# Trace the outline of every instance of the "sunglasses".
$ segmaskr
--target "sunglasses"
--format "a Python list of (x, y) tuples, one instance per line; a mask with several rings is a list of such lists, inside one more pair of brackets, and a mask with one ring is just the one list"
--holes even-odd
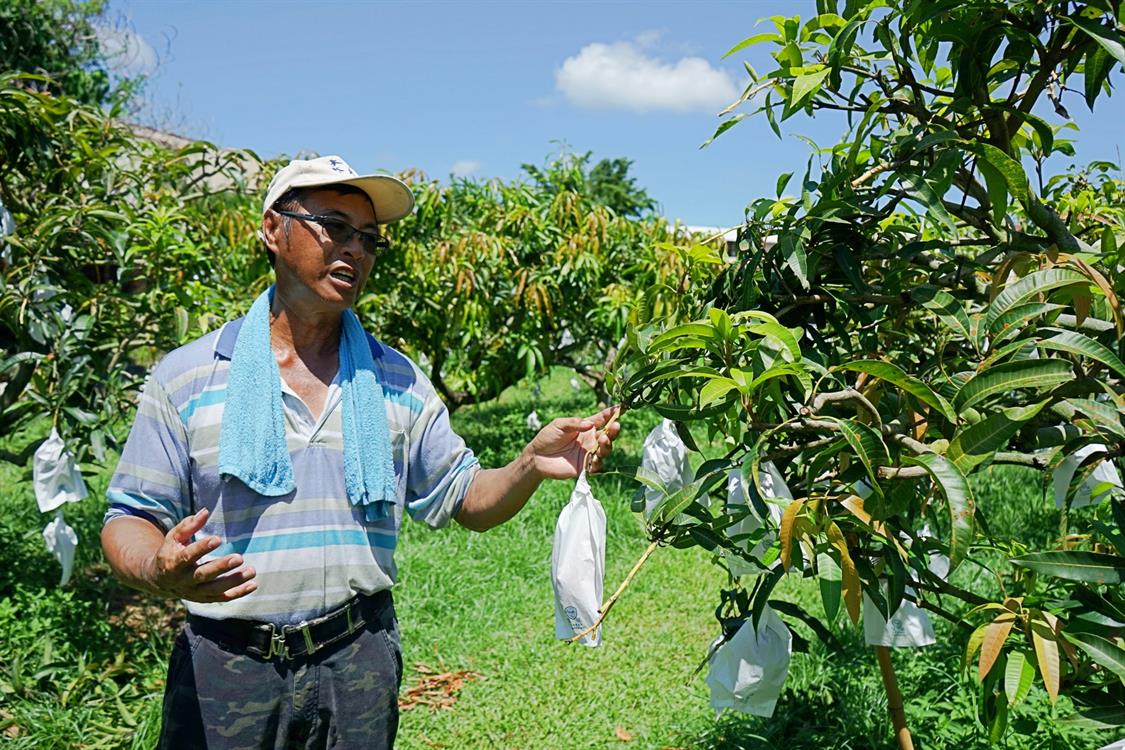
[(327, 235), (332, 242), (339, 245), (345, 245), (350, 242), (353, 236), (357, 236), (363, 250), (373, 255), (390, 250), (390, 243), (388, 239), (376, 233), (359, 230), (341, 219), (330, 216), (308, 214), (285, 210), (276, 210), (278, 214), (318, 224), (323, 227)]

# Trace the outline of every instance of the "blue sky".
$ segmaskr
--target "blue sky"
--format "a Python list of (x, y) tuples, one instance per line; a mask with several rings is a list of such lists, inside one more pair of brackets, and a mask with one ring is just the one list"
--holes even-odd
[[(730, 226), (740, 222), (745, 204), (760, 196), (772, 196), (778, 174), (803, 170), (810, 149), (792, 135), (799, 132), (827, 146), (841, 130), (839, 119), (795, 117), (784, 124), (780, 142), (762, 117), (745, 121), (704, 150), (698, 149), (720, 123), (716, 114), (745, 87), (744, 58), (762, 72), (770, 69), (764, 50), (720, 60), (724, 51), (754, 32), (757, 19), (776, 14), (809, 16), (815, 3), (804, 0), (755, 0), (747, 2), (571, 2), (567, 3), (453, 2), (151, 2), (111, 0), (109, 18), (125, 22), (128, 65), (154, 71), (146, 92), (149, 103), (143, 118), (183, 135), (205, 138), (224, 146), (252, 148), (264, 157), (308, 151), (342, 154), (358, 171), (421, 169), (430, 176), (517, 177), (523, 162), (541, 163), (564, 142), (574, 151), (633, 160), (633, 173), (669, 216), (695, 225)], [(1067, 102), (1080, 127), (1078, 160), (1118, 160), (1125, 144), (1125, 93), (1117, 92), (1091, 116), (1078, 96)], [(1057, 156), (1053, 169), (1062, 171), (1072, 160)]]

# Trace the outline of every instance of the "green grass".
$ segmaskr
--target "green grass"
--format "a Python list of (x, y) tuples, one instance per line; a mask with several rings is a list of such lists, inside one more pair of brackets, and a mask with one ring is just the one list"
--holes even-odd
[[(482, 678), (465, 684), (450, 709), (419, 707), (403, 712), (398, 747), (408, 750), (439, 748), (679, 748), (821, 750), (828, 748), (890, 749), (893, 743), (875, 657), (843, 615), (833, 626), (843, 646), (835, 652), (816, 642), (802, 625), (795, 628), (813, 642), (809, 653), (794, 655), (785, 691), (771, 719), (712, 713), (702, 674), (691, 676), (719, 628), (712, 615), (725, 577), (702, 550), (658, 549), (611, 613), (600, 649), (571, 646), (554, 640), (550, 558), (555, 519), (570, 493), (570, 483), (556, 482), (543, 487), (521, 514), (504, 526), (481, 535), (454, 528), (438, 532), (407, 522), (398, 548), (400, 584), (396, 591), (407, 669), (403, 688), (417, 684), (418, 665), (443, 671), (475, 670)], [(49, 519), (36, 511), (28, 470), (0, 464), (0, 739), (11, 748), (151, 748), (157, 732), (165, 665), (179, 607), (153, 603), (122, 588), (109, 576), (97, 542), (108, 470), (90, 472), (91, 498), (66, 510), (81, 539), (75, 577), (64, 590), (57, 587), (58, 566), (43, 548), (40, 530)], [(977, 719), (974, 681), (960, 673), (961, 636), (937, 621), (938, 646), (893, 652), (916, 747), (967, 750), (989, 747)], [(456, 413), (453, 424), (489, 466), (511, 458), (530, 436), (524, 417), (534, 407), (543, 420), (592, 410), (590, 392), (572, 393), (561, 371), (545, 383), (540, 398), (513, 389), (498, 402)], [(639, 519), (628, 510), (641, 441), (658, 419), (649, 413), (629, 413), (608, 472), (591, 482), (608, 516), (606, 592), (612, 593), (647, 545)], [(1058, 516), (1032, 476), (1015, 471), (987, 471), (976, 484), (996, 535), (1030, 539), (1057, 534)], [(1034, 688), (1001, 748), (1088, 750), (1113, 738), (1067, 728), (1067, 700), (1052, 709), (1041, 687)], [(787, 579), (777, 593), (819, 615), (819, 595), (813, 581)], [(957, 581), (984, 590), (989, 582), (964, 565)], [(36, 435), (8, 437), (16, 448)]]

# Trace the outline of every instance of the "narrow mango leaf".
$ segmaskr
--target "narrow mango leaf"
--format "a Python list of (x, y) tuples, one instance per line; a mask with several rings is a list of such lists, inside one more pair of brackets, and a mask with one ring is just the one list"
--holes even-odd
[(1111, 641), (1099, 635), (1091, 633), (1077, 633), (1063, 632), (1065, 637), (1084, 651), (1098, 664), (1113, 673), (1121, 680), (1125, 680), (1125, 650)]
[(802, 354), (796, 338), (788, 328), (776, 323), (765, 322), (746, 327), (747, 331), (761, 336), (774, 338), (783, 345), (784, 350), (788, 352), (790, 362), (799, 362), (802, 358)]
[(996, 318), (988, 327), (988, 333), (994, 337), (993, 345), (1022, 332), (1024, 327), (1029, 321), (1046, 314), (1060, 310), (1065, 309), (1065, 305), (1053, 303), (1036, 303), (1017, 305)]
[(746, 389), (747, 393), (753, 393), (764, 383), (774, 378), (788, 376), (794, 377), (800, 385), (803, 392), (807, 394), (812, 388), (812, 382), (810, 374), (798, 364), (783, 363), (774, 365), (750, 382)]
[(1007, 214), (1009, 193), (1006, 181), (1001, 173), (986, 161), (980, 160), (977, 165), (985, 179), (986, 188), (991, 205), (993, 222), (998, 226), (1003, 226), (1004, 220)]
[(1055, 640), (1056, 636), (1048, 624), (1040, 620), (1033, 620), (1030, 624), (1033, 644), (1040, 673), (1052, 704), (1056, 701), (1058, 696), (1060, 677), (1060, 669), (1058, 645)]
[(840, 552), (841, 582), (844, 602), (850, 618), (854, 624), (858, 624), (861, 610), (861, 584), (856, 567), (850, 555), (847, 544), (842, 532), (835, 522), (831, 522), (828, 527), (827, 536), (829, 544), (836, 548)]
[(943, 203), (941, 197), (931, 184), (922, 175), (910, 174), (903, 174), (899, 177), (905, 184), (907, 195), (925, 208), (927, 217), (942, 225), (949, 233), (956, 233), (956, 224)]
[(805, 502), (805, 498), (800, 498), (795, 500), (786, 507), (781, 518), (780, 527), (781, 560), (783, 569), (788, 570), (790, 563), (794, 542), (795, 528), (797, 517)]
[(1026, 205), (1029, 199), (1030, 191), (1027, 177), (1020, 163), (1000, 149), (990, 144), (974, 142), (962, 142), (967, 150), (976, 153), (995, 169), (1002, 176), (1006, 183), (1010, 194)]
[(1053, 387), (1074, 378), (1073, 366), (1069, 362), (1047, 359), (1032, 359), (1006, 362), (993, 366), (975, 374), (958, 390), (953, 400), (953, 407), (961, 415), (970, 407), (995, 394), (1023, 388), (1042, 388)]
[(976, 466), (988, 460), (996, 451), (1005, 446), (1010, 439), (1030, 420), (1036, 416), (1049, 401), (1044, 401), (1024, 407), (1014, 407), (1001, 410), (976, 423), (965, 428), (956, 434), (945, 453), (946, 458), (951, 461), (962, 473), (967, 474)]
[(776, 33), (771, 32), (767, 33), (761, 33), (750, 37), (743, 40), (734, 46), (723, 55), (721, 59), (728, 57), (735, 54), (748, 47), (767, 41), (780, 42), (781, 38)]
[(866, 373), (890, 383), (935, 409), (951, 422), (956, 422), (956, 414), (949, 402), (919, 379), (906, 373), (900, 368), (892, 363), (872, 360), (861, 360), (834, 367), (832, 371), (843, 370)]
[(929, 453), (912, 457), (905, 457), (905, 462), (924, 467), (942, 492), (948, 503), (951, 519), (950, 552), (950, 573), (962, 562), (973, 540), (975, 531), (974, 526), (975, 502), (969, 483), (963, 474), (952, 462), (937, 454)]
[(1022, 701), (1030, 691), (1035, 675), (1035, 669), (1022, 650), (1012, 650), (1008, 655), (1005, 668), (1004, 681), (1005, 691), (1010, 705), (1014, 705)]
[(940, 320), (960, 335), (971, 340), (973, 339), (971, 332), (971, 322), (960, 301), (947, 292), (932, 286), (922, 285), (911, 291), (911, 298), (938, 316)]
[(1125, 557), (1102, 553), (1073, 550), (1055, 550), (1028, 554), (1009, 560), (1014, 565), (1026, 568), (1040, 574), (1062, 579), (1099, 584), (1125, 584)]
[(988, 628), (991, 623), (987, 623), (980, 626), (974, 630), (967, 642), (962, 664), (962, 669), (967, 668), (968, 664), (972, 662), (974, 657), (981, 646)]
[(708, 380), (699, 392), (699, 403), (700, 407), (707, 406), (717, 401), (725, 396), (732, 390), (737, 388), (738, 384), (732, 378), (719, 377)]
[(678, 325), (660, 334), (652, 339), (650, 346), (651, 347), (666, 343), (684, 337), (693, 337), (705, 339), (713, 339), (716, 333), (714, 328), (710, 323), (695, 322)]
[(822, 602), (827, 620), (833, 623), (839, 611), (841, 600), (842, 587), (841, 580), (842, 576), (840, 566), (832, 556), (826, 553), (822, 553), (817, 556), (818, 580)]
[(880, 434), (868, 425), (853, 421), (837, 419), (832, 417), (821, 417), (836, 423), (849, 446), (866, 468), (873, 489), (878, 487), (877, 469), (890, 463), (889, 452)]
[(1120, 411), (1110, 403), (1096, 401), (1089, 399), (1076, 399), (1065, 399), (1063, 403), (1085, 416), (1098, 426), (1107, 430), (1120, 438), (1125, 438), (1125, 428), (1122, 424)]
[(784, 234), (779, 243), (779, 249), (787, 265), (797, 278), (802, 288), (806, 290), (809, 288), (807, 255), (803, 244), (800, 239), (792, 234)]
[(986, 321), (990, 328), (996, 319), (1016, 306), (1026, 302), (1038, 294), (1044, 294), (1058, 288), (1078, 284), (1090, 284), (1090, 278), (1079, 272), (1069, 268), (1056, 267), (1034, 272), (1020, 279), (1003, 289), (990, 304), (986, 316)]
[(814, 96), (830, 73), (829, 68), (818, 71), (799, 75), (794, 79), (789, 104), (791, 108), (795, 109), (803, 105), (808, 98)]
[(1116, 29), (1080, 15), (1073, 16), (1061, 16), (1059, 19), (1076, 27), (1086, 34), (1122, 65), (1125, 65), (1125, 40)]
[(978, 666), (978, 681), (983, 682), (995, 663), (1010, 632), (1016, 620), (1016, 616), (1012, 614), (1001, 614), (988, 625), (981, 643), (981, 648)]
[(1035, 342), (1038, 347), (1066, 352), (1093, 359), (1105, 365), (1119, 375), (1125, 376), (1125, 366), (1115, 353), (1103, 344), (1082, 334), (1072, 331), (1053, 329), (1048, 330), (1057, 332), (1048, 339), (1041, 339)]

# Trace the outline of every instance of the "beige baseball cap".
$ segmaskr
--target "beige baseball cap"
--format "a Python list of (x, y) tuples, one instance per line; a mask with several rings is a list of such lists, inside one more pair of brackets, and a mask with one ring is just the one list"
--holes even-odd
[(288, 189), (302, 187), (317, 187), (338, 184), (352, 185), (364, 191), (370, 198), (378, 223), (385, 224), (397, 221), (410, 214), (414, 205), (414, 197), (409, 187), (402, 181), (392, 176), (383, 174), (359, 175), (339, 156), (331, 155), (310, 159), (295, 159), (278, 171), (270, 182), (262, 210), (263, 215)]

